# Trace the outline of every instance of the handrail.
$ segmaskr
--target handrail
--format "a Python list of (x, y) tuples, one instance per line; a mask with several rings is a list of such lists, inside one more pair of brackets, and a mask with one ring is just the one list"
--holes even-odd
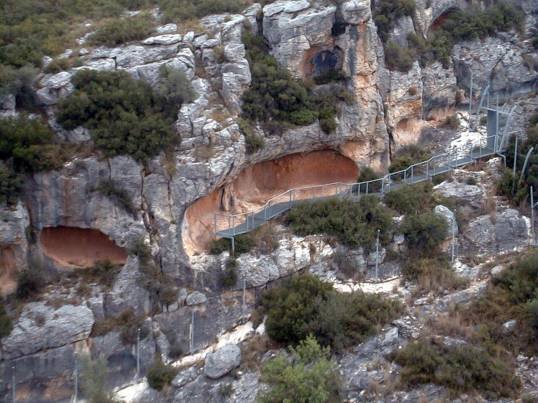
[[(364, 186), (367, 194), (379, 193), (383, 194), (390, 189), (393, 183), (409, 183), (408, 179), (414, 184), (415, 173), (421, 169), (425, 169), (425, 174), (421, 173), (417, 183), (446, 172), (446, 168), (452, 170), (457, 166), (453, 166), (454, 162), (463, 161), (468, 157), (472, 160), (498, 153), (496, 142), (493, 143), (493, 149), (489, 150), (489, 139), (499, 137), (494, 135), (485, 137), (477, 144), (471, 144), (460, 147), (454, 152), (449, 152), (435, 155), (426, 160), (411, 165), (405, 169), (395, 172), (390, 172), (382, 177), (375, 179), (356, 183), (336, 182), (319, 185), (308, 185), (291, 189), (270, 198), (264, 205), (257, 209), (242, 213), (215, 212), (214, 217), (215, 233), (219, 232), (218, 225), (219, 218), (223, 217), (225, 222), (227, 221), (227, 230), (232, 230), (232, 236), (235, 236), (235, 224), (246, 222), (247, 232), (256, 227), (256, 219), (261, 220), (255, 216), (263, 213), (263, 221), (273, 218), (267, 215), (268, 210), (280, 199), (279, 203), (289, 202), (288, 207), (281, 211), (277, 211), (276, 216), (289, 209), (294, 202), (294, 195), (299, 192), (317, 189), (335, 188), (335, 196), (342, 195), (349, 193), (353, 196), (355, 192), (359, 197), (363, 194), (361, 190)], [(380, 189), (375, 192), (369, 192), (375, 183), (380, 183)], [(444, 168), (436, 172), (435, 163), (439, 160), (437, 168)], [(489, 153), (482, 153), (482, 149), (487, 149)], [(342, 186), (344, 192), (338, 192)], [(478, 154), (474, 152), (478, 147)], [(471, 162), (464, 162), (464, 166)]]

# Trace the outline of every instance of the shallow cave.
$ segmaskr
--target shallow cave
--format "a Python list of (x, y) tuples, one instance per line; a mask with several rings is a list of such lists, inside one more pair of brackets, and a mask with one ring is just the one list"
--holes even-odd
[[(183, 231), (183, 239), (186, 252), (191, 255), (206, 250), (214, 232), (214, 213), (242, 213), (256, 210), (263, 206), (268, 200), (293, 188), (315, 185), (329, 184), (338, 182), (345, 183), (354, 183), (358, 176), (358, 169), (354, 161), (332, 150), (323, 150), (307, 153), (293, 154), (277, 159), (256, 164), (244, 169), (235, 180), (228, 184), (199, 199), (186, 210)], [(307, 199), (313, 196), (312, 190), (303, 190), (296, 193), (296, 199)], [(335, 189), (328, 187), (327, 191), (333, 194)]]
[(44, 254), (55, 262), (59, 267), (74, 268), (84, 268), (93, 267), (98, 261), (109, 261), (114, 264), (124, 265), (127, 259), (127, 252), (99, 230), (71, 227), (60, 227), (48, 227), (43, 229), (40, 234), (40, 241)]

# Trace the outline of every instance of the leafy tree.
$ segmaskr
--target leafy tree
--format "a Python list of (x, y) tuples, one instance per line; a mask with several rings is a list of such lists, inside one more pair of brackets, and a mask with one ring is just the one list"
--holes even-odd
[(92, 360), (89, 356), (82, 357), (81, 382), (81, 387), (85, 397), (87, 398), (89, 403), (114, 403), (115, 401), (112, 396), (112, 394), (106, 391), (105, 386), (108, 371), (106, 363), (103, 359)]
[[(81, 125), (89, 129), (96, 146), (108, 156), (129, 155), (141, 162), (156, 155), (161, 151), (178, 143), (180, 138), (171, 127), (179, 105), (171, 105), (166, 97), (155, 92), (147, 82), (133, 79), (127, 72), (101, 72), (82, 70), (72, 80), (75, 87), (75, 92), (59, 104), (58, 121), (68, 130)], [(177, 101), (177, 85), (167, 94), (174, 94)], [(173, 81), (170, 73), (166, 72), (165, 80)]]
[(30, 119), (24, 115), (16, 118), (0, 118), (0, 159), (9, 162), (17, 172), (33, 172), (54, 169), (60, 166), (61, 162), (61, 148), (57, 145), (53, 145), (53, 132), (38, 119)]
[(388, 171), (392, 173), (401, 171), (406, 169), (412, 165), (416, 163), (424, 161), (429, 159), (431, 155), (429, 151), (422, 148), (417, 145), (409, 145), (401, 148), (396, 154), (393, 158), (391, 164)]
[(289, 360), (282, 354), (264, 364), (262, 372), (262, 381), (270, 385), (271, 389), (260, 397), (260, 401), (265, 403), (290, 402), (306, 403), (311, 402), (339, 402), (343, 400), (340, 391), (340, 380), (335, 365), (330, 359), (329, 348), (321, 348), (313, 337), (308, 337), (295, 348), (290, 348), (291, 360)]

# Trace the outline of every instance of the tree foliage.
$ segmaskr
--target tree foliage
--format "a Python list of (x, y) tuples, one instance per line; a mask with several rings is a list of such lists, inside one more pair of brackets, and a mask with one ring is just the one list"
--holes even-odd
[(321, 348), (313, 337), (308, 337), (295, 348), (290, 348), (291, 360), (282, 354), (267, 362), (262, 369), (262, 381), (270, 385), (271, 389), (260, 397), (260, 401), (266, 403), (293, 402), (301, 403), (314, 402), (322, 403), (327, 402), (339, 402), (343, 400), (340, 391), (340, 380), (335, 365), (330, 359), (329, 348)]
[[(161, 95), (154, 91), (148, 83), (133, 79), (128, 73), (119, 71), (111, 72), (100, 72), (83, 70), (73, 77), (75, 92), (59, 103), (58, 121), (67, 129), (73, 129), (80, 125), (89, 129), (96, 146), (108, 156), (129, 155), (140, 161), (144, 161), (156, 155), (163, 150), (178, 143), (180, 139), (173, 129), (172, 124), (179, 107), (177, 104), (169, 103), (165, 95)], [(175, 93), (175, 87), (171, 92)]]
[(448, 226), (446, 220), (442, 217), (432, 212), (428, 212), (418, 215), (410, 215), (405, 217), (401, 225), (401, 230), (405, 237), (408, 247), (412, 253), (423, 256), (430, 255), (435, 252), (446, 238), (448, 234)]
[(313, 202), (306, 202), (293, 207), (287, 216), (287, 223), (294, 232), (302, 236), (312, 234), (324, 234), (336, 237), (343, 244), (354, 247), (361, 246), (368, 249), (372, 248), (376, 240), (378, 228), (380, 230), (381, 242), (385, 244), (389, 242), (393, 230), (392, 217), (389, 210), (381, 204), (375, 196), (362, 197), (359, 202), (348, 200), (335, 199)]
[(295, 277), (286, 282), (282, 286), (271, 289), (263, 295), (260, 305), (263, 313), (267, 314), (266, 328), (269, 336), (276, 341), (288, 344), (296, 344), (303, 340), (309, 335), (313, 335), (319, 343), (339, 351), (363, 340), (374, 333), (379, 326), (391, 320), (400, 312), (401, 308), (397, 302), (386, 300), (379, 296), (361, 293), (343, 294), (336, 292), (330, 284), (323, 282), (314, 276), (304, 275)]

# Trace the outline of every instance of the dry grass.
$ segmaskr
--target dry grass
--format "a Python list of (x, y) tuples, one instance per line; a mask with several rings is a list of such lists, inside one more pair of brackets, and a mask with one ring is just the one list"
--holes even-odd
[(262, 358), (265, 353), (270, 350), (279, 347), (275, 343), (270, 340), (266, 335), (256, 335), (244, 343), (241, 347), (241, 356), (242, 358), (241, 367), (250, 370), (260, 370), (262, 366)]
[(205, 28), (204, 27), (201, 23), (199, 19), (193, 18), (191, 19), (185, 20), (178, 24), (178, 29), (181, 34), (184, 35), (191, 31), (195, 33), (198, 33), (205, 32)]
[(215, 148), (210, 144), (207, 145), (205, 144), (201, 145), (199, 145), (195, 147), (193, 154), (196, 159), (203, 160), (208, 160), (212, 158), (216, 155), (217, 152)]
[(462, 338), (471, 341), (475, 334), (474, 329), (465, 323), (461, 313), (452, 309), (450, 313), (442, 314), (434, 318), (430, 318), (427, 323), (427, 330), (431, 336), (440, 335), (456, 338)]

